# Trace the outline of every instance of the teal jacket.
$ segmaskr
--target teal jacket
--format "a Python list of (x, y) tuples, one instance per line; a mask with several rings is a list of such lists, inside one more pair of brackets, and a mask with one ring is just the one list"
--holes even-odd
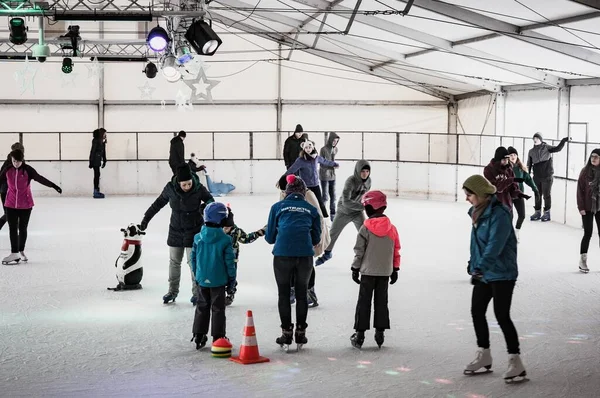
[[(476, 225), (473, 226), (471, 234), (469, 273), (474, 274), (482, 274), (481, 280), (485, 283), (497, 281), (516, 281), (518, 276), (517, 255), (517, 242), (512, 223), (512, 218), (508, 208), (501, 204), (494, 195), (488, 206), (480, 216)], [(469, 211), (469, 217), (473, 211), (473, 207)]]
[(195, 235), (191, 255), (191, 267), (197, 283), (202, 287), (219, 287), (226, 286), (236, 279), (235, 257), (231, 239), (220, 227), (212, 227), (204, 226), (200, 232)]
[(535, 194), (539, 193), (537, 187), (533, 181), (533, 180), (530, 174), (524, 171), (522, 168), (515, 164), (513, 167), (513, 171), (515, 175), (515, 178), (519, 178), (524, 180), (524, 182), (519, 182), (519, 187), (521, 192), (524, 192), (524, 187), (524, 183), (527, 184), (532, 189)]

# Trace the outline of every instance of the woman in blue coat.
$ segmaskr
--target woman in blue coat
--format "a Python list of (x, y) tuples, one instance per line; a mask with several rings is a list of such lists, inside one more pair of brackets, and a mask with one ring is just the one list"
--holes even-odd
[(486, 315), (489, 303), (493, 299), (495, 316), (505, 338), (509, 356), (508, 370), (504, 374), (504, 380), (508, 382), (525, 380), (526, 372), (520, 358), (519, 337), (510, 316), (510, 310), (513, 293), (518, 274), (517, 257), (517, 240), (512, 224), (512, 217), (509, 209), (500, 202), (495, 195), (497, 189), (482, 175), (473, 175), (464, 182), (463, 187), (467, 200), (472, 206), (469, 211), (472, 222), (469, 269), (473, 286), (471, 310), (478, 346), (477, 357), (466, 367), (464, 374), (471, 375), (483, 368), (485, 373), (491, 368), (492, 360), (490, 349), (489, 332)]

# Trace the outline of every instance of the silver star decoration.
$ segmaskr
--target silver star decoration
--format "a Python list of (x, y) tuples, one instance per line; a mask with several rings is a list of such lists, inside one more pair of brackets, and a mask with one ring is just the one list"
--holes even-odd
[(155, 88), (150, 86), (148, 81), (146, 81), (144, 85), (145, 86), (138, 86), (139, 91), (140, 89), (141, 95), (141, 99), (145, 99), (152, 100), (152, 93), (157, 89)]
[(68, 74), (62, 73), (61, 72), (61, 76), (62, 82), (61, 87), (64, 88), (70, 86), (74, 88), (76, 87), (76, 83), (75, 81), (78, 75), (78, 73), (74, 71)]
[(177, 93), (175, 103), (176, 101), (177, 110), (180, 111), (193, 110), (193, 105), (183, 93), (180, 88)]
[(88, 65), (87, 63), (86, 67), (88, 71), (88, 79), (90, 80), (90, 84), (97, 84), (99, 81), (100, 72), (102, 71), (103, 67), (103, 65), (98, 61), (97, 57), (94, 57), (94, 59), (92, 63)]
[(25, 66), (19, 70), (15, 71), (14, 76), (15, 81), (20, 85), (20, 94), (23, 95), (27, 90), (31, 89), (32, 94), (35, 94), (35, 88), (34, 83), (36, 75), (37, 75), (38, 67), (29, 62), (28, 56), (26, 54)]
[(212, 89), (221, 82), (217, 80), (209, 80), (206, 75), (202, 67), (195, 78), (196, 79), (184, 80), (183, 81), (191, 90), (190, 101), (192, 102), (201, 98), (210, 102), (212, 102)]

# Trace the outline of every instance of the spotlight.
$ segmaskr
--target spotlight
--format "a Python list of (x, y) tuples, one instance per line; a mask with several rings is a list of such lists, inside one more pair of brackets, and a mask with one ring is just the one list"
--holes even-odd
[(144, 70), (143, 73), (145, 73), (146, 77), (150, 79), (152, 79), (156, 77), (157, 73), (158, 70), (156, 65), (154, 63), (150, 62), (146, 65)]
[(73, 63), (71, 59), (72, 58), (64, 58), (62, 62), (62, 67), (61, 69), (63, 73), (68, 74), (72, 72), (73, 70)]
[(212, 56), (223, 42), (206, 22), (202, 20), (194, 22), (188, 29), (185, 35), (185, 37), (197, 53), (203, 55)]
[(165, 50), (170, 40), (167, 32), (162, 27), (158, 26), (150, 31), (147, 37), (147, 44), (153, 51), (157, 52), (161, 52)]
[(172, 83), (177, 81), (181, 79), (181, 74), (178, 69), (176, 62), (176, 58), (172, 55), (167, 55), (162, 64), (162, 71), (163, 75), (167, 81)]
[(189, 47), (186, 43), (180, 42), (179, 42), (176, 49), (176, 54), (177, 60), (180, 65), (182, 65), (188, 62), (193, 59), (193, 56)]
[(76, 56), (79, 54), (77, 52), (79, 40), (82, 40), (79, 33), (81, 28), (77, 25), (73, 25), (68, 27), (68, 32), (64, 35), (59, 36), (60, 44), (62, 50), (70, 49), (73, 50), (73, 55)]
[(27, 32), (28, 28), (26, 27), (24, 19), (20, 18), (12, 18), (9, 22), (9, 26), (10, 32), (9, 39), (11, 43), (18, 45), (24, 44), (27, 40)]

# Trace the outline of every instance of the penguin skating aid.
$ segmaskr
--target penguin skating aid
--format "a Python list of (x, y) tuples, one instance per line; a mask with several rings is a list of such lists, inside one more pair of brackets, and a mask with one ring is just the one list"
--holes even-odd
[(140, 230), (140, 225), (130, 224), (125, 228), (120, 230), (124, 235), (124, 240), (122, 244), (120, 255), (115, 262), (116, 272), (116, 277), (118, 281), (118, 285), (114, 288), (108, 288), (106, 289), (116, 291), (129, 290), (135, 290), (143, 288), (140, 283), (143, 275), (143, 271), (141, 259), (141, 238), (146, 233)]

